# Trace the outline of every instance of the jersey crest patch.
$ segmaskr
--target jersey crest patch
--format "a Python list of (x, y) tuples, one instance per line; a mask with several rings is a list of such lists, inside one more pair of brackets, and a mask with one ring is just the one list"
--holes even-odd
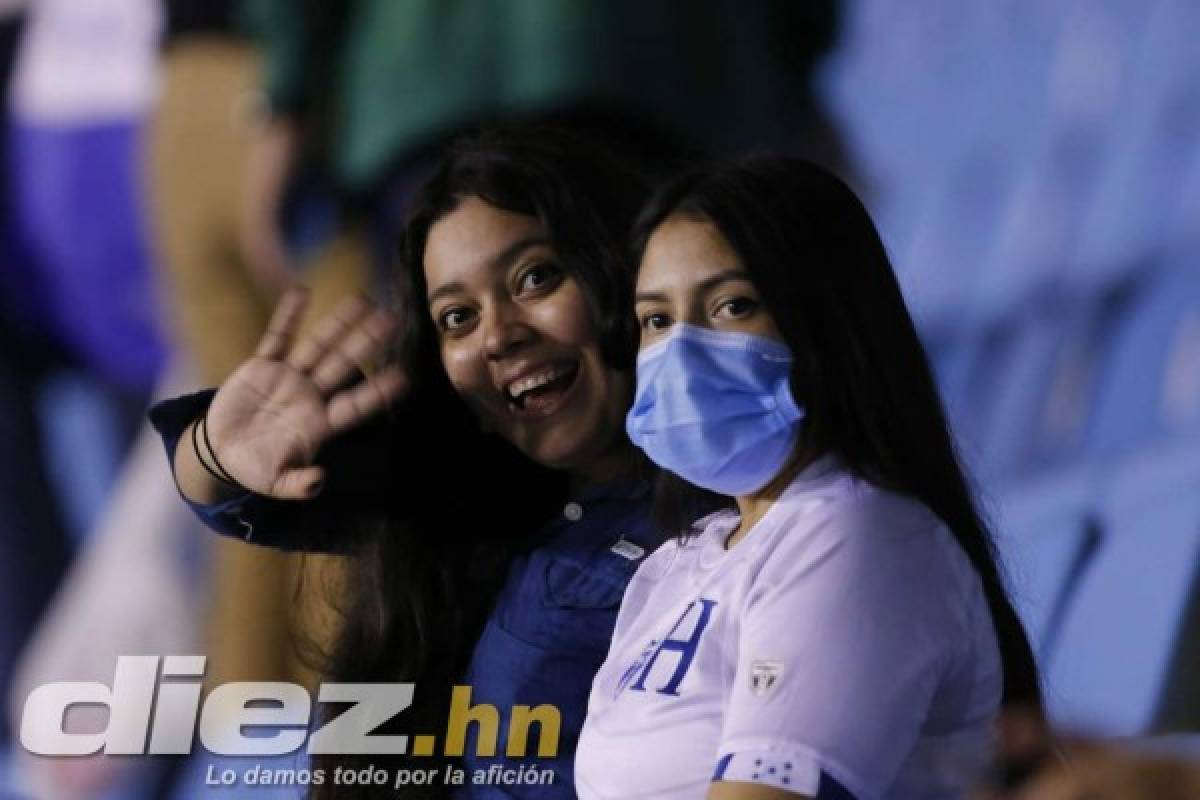
[(756, 696), (764, 696), (775, 686), (783, 670), (783, 662), (776, 660), (758, 660), (751, 663), (750, 681), (752, 693)]

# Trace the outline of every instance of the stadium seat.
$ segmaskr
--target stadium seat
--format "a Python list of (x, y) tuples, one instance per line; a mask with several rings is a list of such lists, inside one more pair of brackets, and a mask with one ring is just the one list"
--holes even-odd
[(1082, 454), (1086, 424), (1095, 401), (1095, 381), (1099, 365), (1109, 356), (1111, 332), (1129, 300), (1127, 294), (1118, 292), (1060, 308), (1045, 307), (996, 326), (986, 336), (959, 397), (964, 439), (977, 449), (984, 476), (996, 481), (1069, 463)]
[(1185, 434), (1200, 427), (1200, 263), (1193, 256), (1160, 271), (1139, 300), (1115, 338), (1112, 355), (1100, 377), (1096, 409), (1087, 426), (1087, 454), (1095, 459), (1111, 459), (1140, 446), (1149, 445), (1167, 436)]
[(1196, 220), (1200, 218), (1200, 150), (1187, 162), (1180, 165), (1181, 179), (1181, 186), (1175, 207), (1167, 210), (1168, 218), (1166, 234), (1166, 241), (1171, 247), (1179, 249), (1189, 248), (1195, 251), (1200, 244), (1200, 234), (1197, 230)]
[(1016, 323), (995, 328), (986, 337), (971, 371), (972, 376), (966, 395), (965, 436), (976, 443), (984, 476), (994, 480), (1010, 476), (1029, 445), (1037, 408), (1050, 388), (1050, 376), (1062, 334), (1060, 322), (1037, 314)]
[(1057, 645), (1056, 640), (1065, 609), (1074, 595), (1081, 568), (1085, 570), (1094, 544), (1090, 539), (1089, 516), (1093, 507), (1095, 475), (1085, 468), (1071, 468), (1040, 479), (1011, 484), (999, 495), (994, 514), (997, 543), (1013, 602), (1024, 624), (1040, 661), (1052, 655)]
[(1200, 557), (1200, 449), (1195, 441), (1139, 451), (1123, 461), (1104, 496), (1099, 517), (1099, 542), (1094, 557), (1079, 577), (1075, 597), (1066, 608), (1057, 642), (1043, 663), (1051, 719), (1062, 726), (1107, 736), (1135, 736), (1154, 732), (1181, 630), (1190, 610)]
[(1199, 88), (1200, 50), (1194, 46), (1195, 32), (1200, 21), (1200, 6), (1189, 0), (1162, 0), (1154, 3), (1131, 64), (1119, 116), (1114, 120), (1111, 146), (1099, 176), (1094, 199), (1084, 216), (1085, 235), (1068, 270), (1071, 280), (1083, 290), (1117, 280), (1144, 267), (1148, 258), (1158, 255), (1169, 233), (1172, 215), (1186, 181), (1186, 165), (1200, 158), (1200, 105), (1193, 101)]

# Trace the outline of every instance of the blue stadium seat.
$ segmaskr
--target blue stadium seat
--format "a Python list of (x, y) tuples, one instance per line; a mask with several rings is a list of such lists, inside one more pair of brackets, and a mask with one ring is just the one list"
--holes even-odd
[(924, 326), (970, 328), (971, 296), (980, 280), (979, 253), (985, 252), (993, 236), (996, 218), (1011, 190), (1013, 165), (1020, 155), (1008, 149), (1014, 142), (975, 141), (965, 158), (949, 162), (949, 169), (925, 211), (916, 221), (902, 251), (898, 253), (898, 271), (914, 318)]
[(1118, 0), (1080, 4), (1060, 4), (1067, 13), (1053, 45), (1052, 57), (1041, 72), (1047, 97), (1039, 126), (1045, 130), (1023, 161), (1010, 203), (996, 219), (997, 238), (985, 255), (980, 284), (974, 296), (974, 313), (989, 321), (1039, 297), (1060, 290), (1067, 283), (1065, 271), (1094, 232), (1087, 228), (1087, 214), (1097, 203), (1099, 174), (1104, 172), (1112, 144), (1114, 127), (1123, 119), (1130, 98), (1139, 96), (1132, 79), (1140, 41), (1152, 4), (1131, 4)]
[(1093, 559), (1080, 577), (1076, 594), (1066, 612), (1057, 642), (1044, 664), (1048, 704), (1052, 719), (1060, 725), (1110, 736), (1131, 736), (1152, 733), (1183, 620), (1187, 615), (1200, 564), (1200, 442), (1194, 440), (1137, 452), (1123, 462), (1105, 496), (1100, 519), (1101, 537)]
[(1054, 652), (1064, 612), (1077, 588), (1073, 577), (1090, 552), (1088, 521), (1093, 506), (1095, 477), (1088, 469), (1072, 468), (1041, 479), (1010, 485), (999, 497), (994, 516), (999, 553), (1006, 572), (1013, 602), (1026, 628), (1040, 661)]
[(1185, 434), (1200, 427), (1200, 259), (1185, 259), (1156, 275), (1118, 333), (1112, 353), (1100, 378), (1096, 408), (1087, 425), (1087, 452), (1090, 457), (1107, 460), (1167, 436)]
[(971, 371), (971, 378), (966, 395), (963, 436), (975, 446), (983, 476), (993, 480), (1011, 476), (1030, 446), (1037, 410), (1050, 390), (1053, 367), (1063, 334), (1061, 320), (1032, 315), (1018, 323), (996, 328), (985, 339)]
[(1143, 268), (1148, 258), (1158, 253), (1169, 236), (1171, 216), (1183, 188), (1188, 164), (1200, 157), (1200, 105), (1194, 100), (1200, 87), (1200, 49), (1194, 46), (1200, 31), (1200, 6), (1190, 0), (1161, 0), (1152, 5), (1153, 11), (1141, 36), (1126, 84), (1120, 115), (1114, 120), (1112, 145), (1100, 175), (1093, 203), (1084, 213), (1084, 237), (1069, 269), (1069, 279), (1082, 288), (1101, 286)]
[(963, 439), (975, 448), (986, 477), (1001, 480), (1067, 464), (1082, 455), (1086, 427), (1095, 399), (1095, 381), (1099, 365), (1109, 355), (1111, 330), (1130, 299), (1126, 293), (1114, 292), (1089, 302), (1042, 308), (994, 327), (984, 338), (959, 399)]
[(1165, 236), (1166, 244), (1173, 249), (1189, 248), (1194, 251), (1200, 248), (1200, 233), (1197, 229), (1196, 219), (1200, 219), (1200, 150), (1194, 154), (1189, 163), (1180, 166), (1181, 186), (1174, 208), (1168, 210), (1168, 219)]

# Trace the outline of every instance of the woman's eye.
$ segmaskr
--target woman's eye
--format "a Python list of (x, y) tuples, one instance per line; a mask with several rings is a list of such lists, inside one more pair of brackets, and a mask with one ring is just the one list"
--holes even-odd
[(561, 271), (557, 266), (550, 264), (536, 264), (524, 271), (518, 279), (518, 293), (540, 289), (550, 284), (559, 277)]
[(736, 297), (725, 301), (720, 304), (717, 309), (717, 315), (727, 317), (725, 318), (739, 319), (744, 317), (751, 313), (758, 305), (757, 301), (746, 297)]
[(670, 325), (670, 321), (667, 315), (662, 313), (652, 313), (643, 316), (641, 320), (641, 329), (649, 331), (655, 331), (662, 330)]
[(469, 322), (471, 313), (467, 308), (456, 307), (445, 310), (441, 313), (438, 319), (439, 325), (443, 330), (450, 331), (460, 328)]

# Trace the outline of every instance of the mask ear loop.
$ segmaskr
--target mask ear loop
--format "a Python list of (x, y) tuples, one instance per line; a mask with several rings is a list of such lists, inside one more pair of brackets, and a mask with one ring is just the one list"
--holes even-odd
[(803, 420), (806, 415), (806, 409), (796, 398), (793, 386), (795, 369), (790, 371), (787, 379), (779, 382), (774, 393), (776, 409), (788, 423), (793, 423)]

